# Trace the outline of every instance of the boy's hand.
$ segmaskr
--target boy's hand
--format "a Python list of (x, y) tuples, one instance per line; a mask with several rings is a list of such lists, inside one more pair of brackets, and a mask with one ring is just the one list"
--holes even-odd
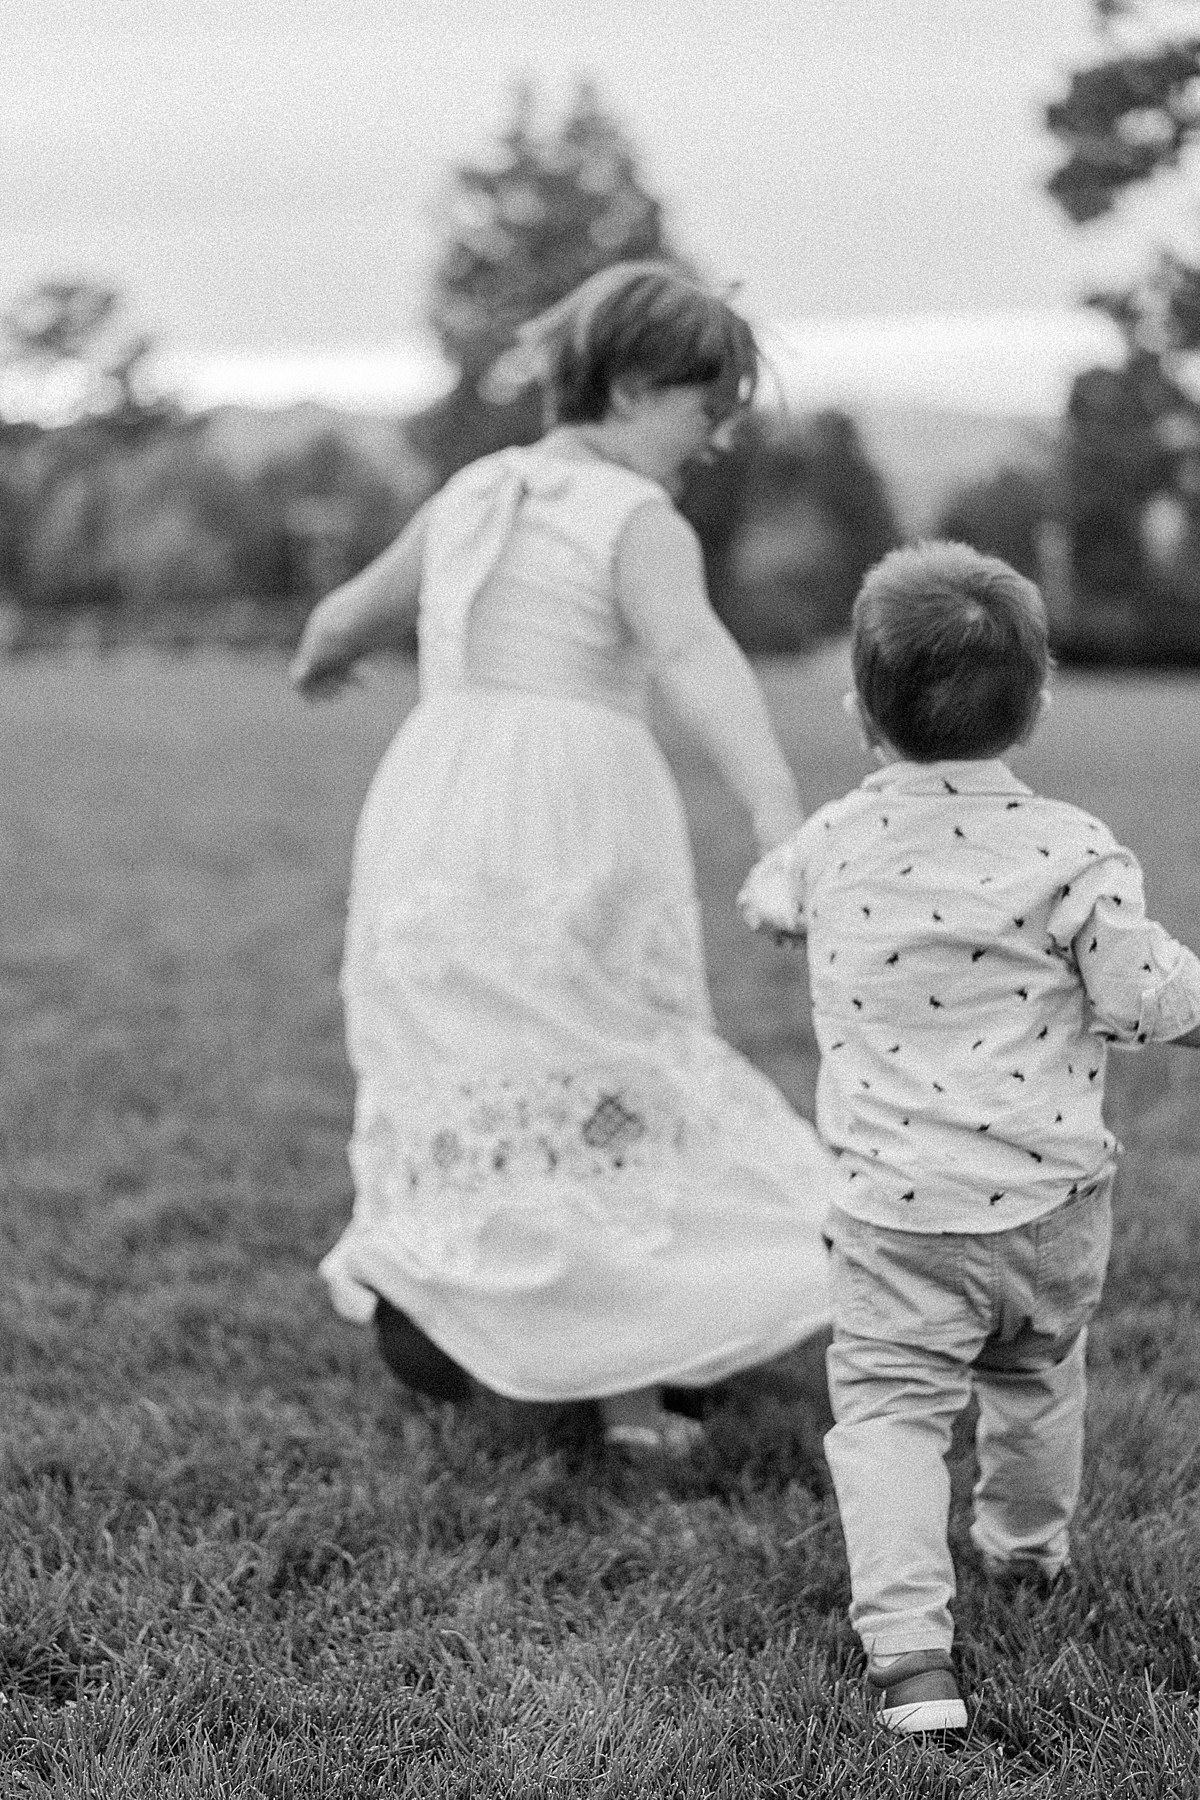
[(781, 849), (766, 856), (752, 868), (737, 898), (737, 906), (745, 923), (753, 930), (771, 932), (779, 943), (799, 941), (805, 934), (803, 915), (797, 899), (785, 851)]

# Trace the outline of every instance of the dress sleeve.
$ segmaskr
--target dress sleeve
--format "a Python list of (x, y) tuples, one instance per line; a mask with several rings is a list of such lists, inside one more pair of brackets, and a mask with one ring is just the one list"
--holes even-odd
[(1050, 918), (1049, 931), (1055, 943), (1073, 954), (1095, 1015), (1091, 1029), (1098, 1034), (1128, 1045), (1178, 1038), (1200, 1024), (1200, 960), (1191, 950), (1172, 939), (1162, 926), (1146, 918), (1141, 870), (1129, 852), (1118, 848), (1092, 862), (1065, 889)]
[(565, 496), (569, 509), (571, 535), (586, 546), (606, 580), (613, 577), (617, 549), (625, 526), (633, 513), (648, 505), (674, 510), (670, 495), (657, 483), (621, 466), (598, 462), (573, 471), (574, 481)]

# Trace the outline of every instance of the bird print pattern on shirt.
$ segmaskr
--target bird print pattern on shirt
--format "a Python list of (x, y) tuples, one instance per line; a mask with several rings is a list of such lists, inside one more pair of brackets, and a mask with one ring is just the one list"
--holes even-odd
[(892, 765), (808, 821), (789, 852), (806, 915), (814, 1023), (822, 1053), (816, 1123), (855, 1181), (854, 1211), (879, 1223), (895, 1222), (899, 1206), (910, 1229), (953, 1230), (997, 1229), (1035, 1217), (1066, 1197), (1071, 1186), (1106, 1176), (1118, 1147), (1100, 1115), (1107, 1040), (1138, 1041), (1141, 1022), (1131, 1017), (1097, 1019), (1079, 964), (1100, 956), (1102, 929), (1089, 932), (1086, 949), (1075, 940), (1101, 903), (1141, 911), (1142, 895), (1138, 864), (1099, 823), (1073, 807), (1033, 795), (1001, 762), (946, 765)]

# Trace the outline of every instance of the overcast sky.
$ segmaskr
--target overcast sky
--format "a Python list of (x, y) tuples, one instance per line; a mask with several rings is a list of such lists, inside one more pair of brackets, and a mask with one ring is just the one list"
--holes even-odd
[(200, 0), (45, 0), (5, 23), (0, 98), (0, 304), (39, 279), (79, 273), (121, 286), (131, 318), (179, 349), (211, 351), (386, 345), (419, 329), (422, 286), (436, 243), (437, 201), (454, 158), (486, 150), (506, 122), (512, 78), (531, 76), (548, 114), (561, 109), (576, 74), (591, 74), (641, 150), (647, 182), (665, 201), (676, 241), (719, 278), (743, 280), (745, 308), (759, 319), (1062, 306), (1106, 274), (1104, 233), (1071, 231), (1040, 191), (1055, 155), (1040, 118), (1072, 67), (1095, 51), (1089, 0)]

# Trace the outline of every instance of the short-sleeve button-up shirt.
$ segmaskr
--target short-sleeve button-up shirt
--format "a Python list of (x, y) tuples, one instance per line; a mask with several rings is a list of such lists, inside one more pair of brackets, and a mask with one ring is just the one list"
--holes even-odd
[(810, 818), (795, 837), (759, 864), (743, 893), (746, 916), (806, 932), (815, 1031), (821, 1055), (815, 1122), (821, 1135), (840, 1155), (847, 1181), (837, 1203), (866, 1221), (912, 1231), (989, 1232), (1028, 1222), (1107, 1177), (1119, 1147), (1101, 1115), (1108, 1044), (1179, 1037), (1200, 1022), (1200, 960), (1145, 917), (1141, 870), (1103, 824), (1072, 805), (1037, 796), (1000, 761), (892, 763)]

